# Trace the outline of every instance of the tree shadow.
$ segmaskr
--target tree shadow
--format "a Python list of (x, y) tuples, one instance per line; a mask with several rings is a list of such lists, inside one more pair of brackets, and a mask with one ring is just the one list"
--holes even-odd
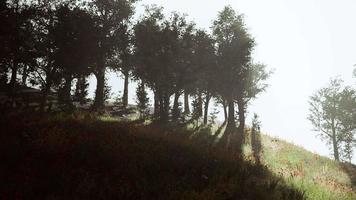
[(340, 163), (340, 165), (344, 172), (347, 173), (350, 179), (352, 188), (355, 190), (356, 190), (356, 166), (350, 163)]
[(221, 135), (222, 131), (224, 128), (227, 122), (225, 121), (224, 121), (215, 132), (214, 135), (215, 138), (219, 137)]
[(210, 130), (200, 127), (191, 140), (186, 129), (163, 130), (157, 125), (140, 125), (114, 121), (105, 121), (93, 119), (55, 118), (40, 116), (19, 116), (0, 120), (0, 139), (7, 142), (1, 146), (2, 160), (4, 164), (0, 165), (0, 198), (5, 199), (262, 199), (305, 199), (304, 193), (286, 184), (284, 180), (276, 176), (264, 166), (256, 165), (239, 158), (222, 148), (207, 145), (204, 141), (210, 141), (208, 135), (213, 136)]
[[(225, 124), (227, 125), (223, 125), (218, 129), (222, 128), (219, 132), (219, 136), (217, 132), (215, 135), (216, 146), (225, 149), (232, 154), (234, 154), (240, 157), (242, 157), (243, 151), (243, 145), (245, 141), (245, 132), (241, 133), (238, 127)], [(223, 132), (222, 130), (223, 128), (225, 128)]]
[(250, 138), (251, 136), (251, 142), (252, 154), (257, 164), (261, 164), (262, 145), (261, 140), (261, 135), (259, 130), (255, 130), (253, 129), (252, 128)]

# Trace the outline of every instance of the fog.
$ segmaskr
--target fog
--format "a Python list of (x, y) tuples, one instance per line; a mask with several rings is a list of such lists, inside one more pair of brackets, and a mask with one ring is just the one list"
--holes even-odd
[[(316, 135), (307, 119), (308, 109), (308, 97), (318, 89), (327, 85), (330, 78), (338, 76), (344, 80), (347, 85), (355, 84), (356, 80), (352, 78), (353, 65), (356, 64), (356, 28), (354, 24), (356, 17), (356, 2), (351, 0), (336, 1), (330, 0), (302, 0), (296, 1), (274, 0), (267, 1), (259, 0), (196, 0), (192, 1), (186, 0), (144, 0), (139, 3), (136, 18), (142, 14), (145, 4), (156, 4), (164, 7), (167, 14), (173, 11), (188, 14), (188, 19), (194, 20), (198, 27), (208, 29), (219, 12), (225, 5), (230, 5), (240, 13), (245, 14), (245, 20), (250, 32), (257, 42), (253, 57), (255, 61), (263, 63), (275, 71), (268, 82), (271, 86), (250, 105), (248, 123), (251, 121), (251, 117), (254, 112), (260, 115), (263, 132), (294, 143), (319, 154), (329, 156), (331, 151)], [(123, 81), (119, 79), (116, 73), (109, 73), (109, 84), (112, 88), (112, 92), (117, 93), (123, 89)], [(129, 100), (132, 104), (135, 100), (135, 84), (131, 83), (129, 90)], [(95, 86), (95, 78), (91, 78), (90, 92), (93, 97)]]

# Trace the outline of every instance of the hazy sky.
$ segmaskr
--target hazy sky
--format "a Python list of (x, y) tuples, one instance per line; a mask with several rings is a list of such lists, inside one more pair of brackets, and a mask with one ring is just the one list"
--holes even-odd
[[(262, 62), (275, 71), (269, 81), (270, 85), (266, 93), (262, 94), (249, 108), (250, 113), (255, 112), (260, 115), (263, 131), (270, 135), (276, 136), (304, 147), (312, 151), (324, 155), (330, 155), (328, 148), (316, 137), (316, 133), (311, 131), (312, 127), (307, 119), (308, 107), (308, 98), (316, 90), (326, 85), (331, 77), (340, 76), (348, 85), (355, 84), (356, 80), (352, 78), (353, 65), (356, 64), (356, 0), (350, 0), (254, 0), (143, 0), (138, 4), (137, 15), (141, 14), (143, 10), (142, 4), (155, 4), (163, 6), (166, 12), (176, 11), (188, 14), (190, 19), (195, 21), (198, 27), (208, 29), (217, 15), (226, 5), (230, 5), (237, 11), (245, 15), (245, 20), (250, 32), (255, 39), (257, 43), (253, 57), (255, 61)], [(115, 92), (122, 88), (122, 81), (112, 75), (109, 81)], [(135, 86), (131, 86), (130, 101), (133, 103)], [(91, 85), (92, 89), (96, 85)]]

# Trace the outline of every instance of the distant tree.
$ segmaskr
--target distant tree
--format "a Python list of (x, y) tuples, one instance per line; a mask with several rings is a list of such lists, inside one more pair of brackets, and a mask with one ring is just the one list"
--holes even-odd
[(353, 155), (353, 153), (356, 147), (356, 138), (355, 140), (356, 132), (356, 91), (354, 88), (350, 87), (346, 87), (341, 91), (340, 96), (341, 96), (339, 108), (340, 112), (339, 117), (341, 122), (340, 125), (340, 131), (342, 135), (342, 143), (341, 154), (344, 160), (351, 162)]
[(141, 80), (141, 82), (138, 86), (136, 90), (137, 101), (136, 99), (137, 106), (140, 114), (140, 119), (145, 119), (149, 113), (149, 109), (148, 111), (149, 105), (149, 100), (147, 92), (146, 92), (144, 83)]
[(261, 139), (260, 130), (261, 123), (257, 114), (255, 113), (252, 121), (251, 136), (251, 143), (253, 155), (255, 159), (258, 164), (260, 163), (260, 160), (262, 149)]
[(203, 107), (202, 109), (203, 103), (202, 95), (199, 91), (197, 94), (193, 96), (192, 107), (193, 108), (192, 113), (192, 118), (196, 120), (198, 120), (202, 115), (203, 117)]
[(353, 138), (352, 134), (354, 134), (355, 126), (355, 101), (355, 91), (342, 87), (343, 80), (337, 78), (331, 80), (328, 87), (318, 90), (315, 94), (310, 97), (309, 106), (310, 104), (310, 113), (308, 117), (313, 126), (315, 131), (319, 132), (319, 136), (328, 143), (332, 145), (334, 158), (336, 161), (340, 161), (340, 156), (342, 143), (346, 143), (347, 152), (351, 152), (348, 145), (352, 145), (350, 138)]
[(85, 105), (83, 104), (87, 103), (88, 90), (89, 86), (88, 78), (86, 76), (82, 75), (77, 78), (76, 86), (74, 95), (74, 99), (80, 103), (81, 105)]
[(183, 102), (184, 106), (184, 112), (183, 112), (185, 115), (190, 114), (190, 108), (189, 97), (189, 93), (185, 88), (184, 93), (184, 104)]
[(215, 97), (215, 101), (217, 105), (220, 104), (222, 106), (224, 114), (224, 124), (227, 123), (228, 115), (227, 107), (227, 103), (225, 99), (220, 95), (216, 95)]
[(213, 110), (210, 114), (209, 122), (209, 126), (211, 126), (211, 127), (216, 124), (217, 114), (218, 116), (219, 112), (215, 106)]
[(111, 99), (112, 95), (112, 86), (108, 85), (108, 80), (109, 79), (105, 78), (104, 83), (104, 88), (103, 99), (104, 103), (108, 103), (106, 102)]

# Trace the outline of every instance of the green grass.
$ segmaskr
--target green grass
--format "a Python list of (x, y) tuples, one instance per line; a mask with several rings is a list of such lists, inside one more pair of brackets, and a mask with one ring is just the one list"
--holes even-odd
[[(304, 191), (307, 199), (319, 200), (328, 199), (352, 200), (356, 199), (355, 183), (351, 183), (356, 177), (356, 166), (348, 164), (336, 162), (328, 158), (310, 152), (301, 147), (288, 143), (282, 140), (265, 135), (262, 135), (262, 143), (263, 147), (262, 158), (264, 164), (272, 171), (276, 174), (284, 178), (286, 182), (294, 187)], [(245, 146), (245, 151), (246, 157), (251, 157), (251, 147), (248, 142)], [(344, 169), (349, 168), (349, 172)]]

